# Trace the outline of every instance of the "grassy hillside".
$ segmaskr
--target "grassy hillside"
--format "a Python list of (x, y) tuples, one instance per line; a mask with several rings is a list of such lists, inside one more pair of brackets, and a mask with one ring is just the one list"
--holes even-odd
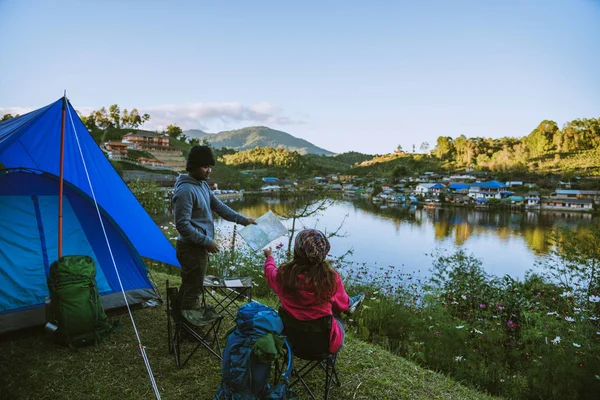
[[(0, 363), (0, 383), (3, 398), (15, 400), (28, 399), (44, 400), (57, 399), (155, 399), (144, 364), (140, 356), (132, 325), (126, 313), (108, 315), (112, 319), (122, 320), (123, 327), (104, 341), (98, 348), (90, 347), (75, 350), (53, 344), (45, 340), (40, 331), (34, 331), (28, 336), (22, 334), (0, 339), (0, 357), (7, 362)], [(406, 359), (395, 356), (379, 347), (357, 340), (350, 332), (336, 364), (342, 385), (332, 389), (331, 396), (338, 399), (488, 399), (492, 397), (461, 385), (448, 377), (422, 368)], [(165, 306), (133, 310), (133, 315), (161, 395), (164, 399), (212, 399), (221, 379), (220, 362), (201, 348), (183, 369), (176, 368), (173, 356), (167, 351), (167, 332)], [(169, 279), (172, 285), (180, 285), (179, 277), (153, 272), (158, 287), (163, 288), (165, 280)], [(312, 373), (311, 386), (320, 387), (323, 375)], [(309, 398), (299, 385), (296, 389), (299, 399)], [(226, 332), (233, 322), (227, 319), (227, 326), (221, 328), (221, 333)]]
[(374, 157), (373, 155), (365, 154), (357, 152), (352, 151), (350, 152), (342, 153), (334, 155), (333, 158), (338, 161), (349, 166), (354, 166), (355, 164), (359, 164), (366, 161), (373, 159)]
[[(218, 148), (226, 147), (238, 150), (246, 150), (253, 149), (257, 147), (270, 147), (277, 148), (281, 147), (292, 151), (296, 151), (300, 154), (321, 154), (330, 155), (334, 153), (316, 146), (306, 140), (295, 137), (285, 132), (276, 130), (262, 126), (255, 127), (249, 127), (237, 130), (225, 131), (214, 134), (206, 134), (202, 136), (196, 136), (201, 140), (206, 139), (213, 147)], [(198, 134), (197, 129), (190, 134)], [(183, 133), (187, 135), (187, 130)]]
[(394, 153), (372, 158), (371, 160), (365, 161), (353, 168), (350, 173), (363, 177), (392, 177), (413, 176), (428, 171), (439, 171), (444, 169), (444, 165), (439, 159), (418, 154), (417, 155), (405, 154), (398, 154)]

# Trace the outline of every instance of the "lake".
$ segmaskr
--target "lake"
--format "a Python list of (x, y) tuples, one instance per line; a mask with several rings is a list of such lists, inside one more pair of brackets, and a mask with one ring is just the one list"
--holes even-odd
[[(571, 212), (512, 211), (506, 210), (494, 211), (464, 208), (439, 208), (433, 209), (381, 206), (372, 204), (369, 200), (338, 200), (321, 215), (300, 220), (300, 227), (316, 228), (325, 231), (334, 231), (343, 223), (340, 233), (345, 236), (331, 238), (331, 254), (338, 257), (350, 249), (354, 250), (349, 260), (360, 264), (364, 263), (374, 271), (391, 265), (406, 273), (414, 273), (419, 276), (428, 276), (432, 263), (431, 254), (439, 250), (453, 251), (460, 248), (482, 260), (484, 270), (499, 277), (507, 274), (515, 278), (523, 278), (527, 270), (536, 268), (536, 260), (548, 252), (547, 240), (553, 228), (558, 226), (573, 229), (587, 229), (595, 217), (590, 214)], [(243, 214), (253, 218), (261, 216), (270, 209), (277, 214), (282, 214), (294, 207), (291, 202), (277, 198), (262, 198), (258, 197), (226, 202), (230, 207)], [(224, 234), (229, 234), (233, 227), (232, 223), (218, 219), (215, 223)], [(282, 220), (285, 226), (291, 229), (291, 220)], [(274, 242), (287, 244), (287, 237)]]

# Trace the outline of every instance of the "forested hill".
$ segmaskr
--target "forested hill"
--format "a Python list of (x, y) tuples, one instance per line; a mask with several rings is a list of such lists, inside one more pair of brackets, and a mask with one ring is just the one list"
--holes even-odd
[(250, 127), (237, 130), (225, 131), (214, 134), (197, 134), (202, 131), (195, 130), (182, 132), (186, 135), (197, 138), (201, 141), (206, 139), (214, 148), (221, 148), (225, 147), (239, 151), (253, 149), (257, 147), (265, 147), (282, 148), (302, 154), (332, 155), (332, 152), (314, 145), (306, 140), (295, 137), (285, 132), (276, 130), (262, 126)]

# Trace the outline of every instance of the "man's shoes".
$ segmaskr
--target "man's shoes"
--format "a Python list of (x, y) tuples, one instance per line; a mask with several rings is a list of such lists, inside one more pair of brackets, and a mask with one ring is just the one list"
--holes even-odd
[(362, 303), (363, 302), (365, 297), (364, 293), (360, 293), (360, 294), (350, 298), (350, 303), (348, 308), (346, 311), (347, 314), (351, 314), (355, 312)]

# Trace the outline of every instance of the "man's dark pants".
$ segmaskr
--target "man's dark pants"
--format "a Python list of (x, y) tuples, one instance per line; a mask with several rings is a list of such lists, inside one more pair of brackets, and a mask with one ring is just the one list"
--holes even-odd
[(182, 268), (181, 271), (182, 283), (180, 289), (181, 309), (183, 310), (195, 308), (198, 297), (202, 294), (204, 277), (205, 276), (209, 260), (208, 253), (204, 246), (177, 241), (176, 246), (176, 256)]

